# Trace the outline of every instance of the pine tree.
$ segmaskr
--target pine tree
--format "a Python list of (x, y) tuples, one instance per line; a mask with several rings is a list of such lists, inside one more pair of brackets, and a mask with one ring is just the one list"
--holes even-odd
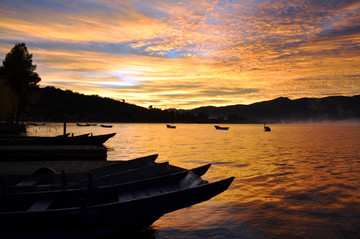
[(23, 117), (27, 110), (29, 104), (34, 102), (36, 99), (36, 94), (39, 87), (38, 84), (41, 79), (35, 71), (37, 66), (33, 63), (32, 59), (33, 55), (29, 53), (25, 43), (17, 43), (6, 56), (2, 67), (0, 67), (0, 83), (5, 85), (8, 87), (3, 87), (3, 90), (9, 88), (12, 92), (9, 93), (9, 95), (14, 95), (9, 103), (10, 105), (15, 103), (15, 106), (10, 113), (10, 118), (7, 120), (12, 123), (15, 121), (17, 125), (21, 117)]

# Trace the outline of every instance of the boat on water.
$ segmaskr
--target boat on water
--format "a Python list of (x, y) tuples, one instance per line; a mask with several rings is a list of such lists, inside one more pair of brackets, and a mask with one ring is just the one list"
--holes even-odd
[(26, 123), (26, 125), (35, 126), (43, 126), (47, 124), (45, 123), (41, 123), (30, 122)]
[(166, 125), (168, 129), (169, 128), (175, 129), (176, 127), (177, 126), (169, 125), (170, 124)]
[(144, 167), (155, 164), (158, 154), (150, 155), (129, 160), (119, 161), (41, 161), (33, 161), (29, 162), (19, 161), (14, 162), (10, 161), (0, 162), (1, 176), (3, 180), (2, 183), (6, 183), (6, 187), (13, 186), (32, 186), (48, 184), (64, 184), (64, 178), (66, 182), (71, 184), (88, 178), (88, 173), (93, 177), (99, 177), (134, 169)]
[(108, 128), (112, 128), (113, 126), (112, 125), (108, 125), (100, 124), (101, 127)]
[(76, 123), (77, 126), (81, 126), (86, 127), (90, 126), (90, 124), (86, 123), (81, 124), (83, 123)]
[(162, 216), (167, 213), (205, 201), (227, 190), (234, 179), (233, 177), (210, 183), (201, 179), (202, 178), (189, 170), (177, 173), (120, 184), (113, 184), (95, 188), (39, 192), (35, 193), (7, 194), (0, 197), (0, 232), (1, 238), (42, 238), (69, 238), (73, 231), (78, 235), (89, 230), (108, 233), (115, 230), (140, 225), (150, 225)]
[(271, 128), (267, 126), (266, 125), (264, 122), (264, 131), (270, 132), (271, 130)]
[(104, 144), (107, 140), (116, 135), (116, 133), (107, 134), (101, 135), (91, 135), (89, 133), (85, 134), (74, 136), (69, 137), (70, 134), (61, 135), (52, 137), (32, 136), (0, 136), (0, 145), (95, 145), (100, 146)]
[[(6, 182), (1, 184), (2, 188), (6, 188), (6, 193), (10, 194), (28, 192), (34, 192), (75, 189), (84, 188), (94, 188), (108, 185), (124, 183), (162, 176), (180, 172), (187, 171), (186, 169), (174, 166), (167, 163), (158, 163), (122, 171), (121, 169), (113, 173), (104, 173), (102, 169), (100, 168), (96, 171), (73, 173), (67, 174), (63, 173), (56, 175), (28, 175), (27, 177), (11, 175), (4, 176), (2, 182)], [(204, 175), (210, 167), (210, 163), (196, 168), (191, 169), (191, 171), (200, 176)]]
[(217, 125), (213, 126), (218, 130), (227, 130), (230, 128), (228, 127), (222, 127)]

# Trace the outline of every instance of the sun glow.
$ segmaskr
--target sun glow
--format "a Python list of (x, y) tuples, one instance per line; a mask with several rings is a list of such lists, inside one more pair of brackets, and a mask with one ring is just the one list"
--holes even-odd
[(283, 96), (292, 98), (309, 97), (321, 97), (329, 95), (354, 95), (360, 93), (360, 56), (359, 52), (360, 36), (359, 24), (360, 14), (360, 3), (336, 3), (330, 0), (328, 4), (280, 1), (270, 3), (264, 0), (258, 1), (256, 5), (251, 1), (218, 2), (205, 0), (201, 1), (165, 1), (159, 0), (139, 4), (130, 0), (117, 3), (107, 1), (84, 1), (73, 3), (19, 1), (0, 3), (0, 57), (4, 58), (15, 43), (26, 42), (35, 62), (38, 66), (37, 71), (42, 78), (41, 86), (50, 85), (87, 94), (96, 94), (117, 99), (126, 99), (142, 106), (159, 105), (169, 108), (192, 108), (205, 105), (247, 104)]

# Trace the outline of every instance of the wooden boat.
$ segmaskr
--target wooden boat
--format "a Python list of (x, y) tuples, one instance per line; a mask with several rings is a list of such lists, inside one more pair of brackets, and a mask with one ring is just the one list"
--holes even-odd
[(159, 154), (155, 154), (124, 161), (72, 161), (68, 162), (64, 161), (58, 161), (14, 162), (0, 162), (1, 175), (6, 182), (7, 186), (21, 185), (26, 186), (26, 185), (31, 186), (45, 184), (50, 184), (63, 183), (63, 178), (65, 175), (67, 183), (72, 183), (87, 179), (89, 173), (94, 177), (98, 177), (115, 173), (117, 173), (133, 169), (153, 165)]
[(166, 125), (168, 129), (169, 128), (174, 128), (172, 129), (176, 128), (176, 126), (168, 125)]
[(80, 126), (87, 127), (91, 125), (87, 123), (82, 124), (80, 123), (76, 123), (77, 126)]
[[(70, 133), (66, 133), (68, 134), (64, 134), (55, 136), (33, 136), (15, 135), (0, 135), (0, 140), (11, 140), (20, 139), (18, 140), (25, 139), (44, 139), (61, 138), (65, 138), (70, 136)], [(87, 135), (89, 135), (88, 133)]]
[(116, 135), (116, 133), (110, 133), (112, 134), (96, 135), (92, 135), (88, 137), (84, 138), (80, 138), (73, 143), (73, 144), (80, 145), (96, 145), (100, 146), (104, 144), (107, 140)]
[(112, 128), (114, 126), (110, 125), (106, 125), (102, 124), (99, 126), (106, 128)]
[(96, 145), (100, 146), (104, 143), (110, 138), (117, 134), (115, 133), (110, 134), (98, 135), (92, 136), (94, 135), (88, 136), (91, 134), (84, 134), (76, 136), (69, 137), (68, 138), (69, 134), (52, 137), (30, 136), (21, 136), (5, 137), (7, 136), (0, 137), (0, 145)]
[(94, 123), (82, 123), (84, 124), (80, 123), (76, 123), (77, 126), (86, 126), (84, 127), (89, 126), (95, 126), (98, 124)]
[(84, 232), (91, 230), (107, 233), (114, 230), (137, 225), (150, 225), (163, 215), (167, 213), (205, 201), (227, 190), (235, 177), (232, 177), (212, 183), (203, 180), (195, 174), (187, 171), (124, 184), (110, 185), (97, 188), (68, 190), (4, 195), (0, 196), (0, 238), (20, 237), (25, 238), (33, 237), (40, 238), (69, 238), (72, 232)]
[(230, 128), (228, 127), (223, 127), (215, 125), (214, 127), (218, 130), (227, 130)]
[[(166, 162), (132, 169), (131, 170), (121, 171), (115, 173), (103, 175), (102, 172), (90, 172), (82, 174), (72, 174), (68, 175), (62, 174), (53, 178), (49, 177), (47, 178), (42, 175), (39, 177), (30, 177), (26, 178), (14, 185), (2, 185), (2, 189), (6, 188), (6, 194), (14, 194), (26, 192), (33, 192), (76, 189), (83, 188), (94, 188), (112, 184), (117, 184), (124, 183), (162, 176), (180, 172), (187, 171), (186, 169), (170, 165)], [(190, 170), (200, 176), (205, 175), (211, 164), (207, 164)], [(40, 183), (35, 184), (31, 184), (32, 181)], [(41, 179), (37, 181), (36, 179)]]
[(37, 145), (62, 144), (65, 142), (70, 142), (71, 140), (75, 141), (76, 139), (83, 138), (89, 136), (89, 134), (85, 134), (76, 136), (69, 137), (70, 133), (62, 135), (54, 136), (47, 137), (49, 136), (0, 136), (0, 145)]
[(39, 123), (30, 122), (26, 123), (26, 125), (37, 126), (43, 126), (47, 124), (45, 123)]

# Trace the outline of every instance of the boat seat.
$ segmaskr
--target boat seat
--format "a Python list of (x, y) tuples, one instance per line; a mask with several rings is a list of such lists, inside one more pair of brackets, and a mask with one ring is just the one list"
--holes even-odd
[(166, 193), (175, 191), (175, 190), (171, 185), (167, 184), (159, 186), (159, 188), (162, 193)]
[(148, 187), (150, 188), (146, 188), (146, 191), (147, 195), (152, 196), (154, 196), (162, 194), (159, 188), (155, 187)]
[(201, 177), (197, 175), (190, 171), (180, 182), (178, 186), (180, 190), (181, 189), (192, 188), (198, 186), (202, 181)]
[(39, 183), (39, 180), (24, 180), (19, 182), (14, 186), (31, 186), (35, 185)]
[(47, 210), (52, 203), (54, 201), (50, 200), (38, 200), (26, 211), (30, 212), (41, 211)]
[(122, 192), (118, 193), (118, 200), (119, 202), (133, 200), (134, 198), (134, 196), (132, 192), (130, 191), (126, 191), (128, 192)]
[(143, 198), (148, 196), (145, 190), (135, 190), (133, 191), (134, 199)]

